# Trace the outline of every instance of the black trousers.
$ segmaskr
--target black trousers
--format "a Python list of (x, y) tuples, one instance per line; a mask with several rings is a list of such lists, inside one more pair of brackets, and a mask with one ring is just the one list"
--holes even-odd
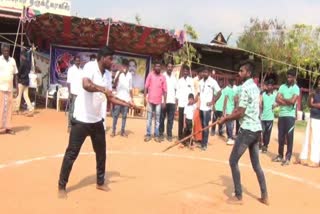
[(174, 104), (168, 103), (164, 109), (161, 109), (160, 121), (159, 132), (160, 136), (164, 134), (165, 126), (165, 119), (167, 118), (166, 132), (168, 137), (172, 137), (172, 133), (174, 118), (176, 107), (176, 105)]
[(261, 132), (253, 132), (249, 130), (240, 129), (231, 153), (230, 155), (229, 162), (231, 168), (233, 180), (234, 181), (235, 193), (237, 196), (241, 196), (242, 194), (241, 178), (238, 163), (240, 159), (246, 150), (249, 149), (250, 158), (252, 166), (256, 174), (259, 184), (261, 193), (261, 197), (266, 197), (268, 193), (267, 192), (266, 182), (263, 170), (262, 170), (259, 159), (259, 143)]
[[(215, 122), (223, 116), (223, 112), (221, 111), (215, 111), (213, 114), (212, 120), (213, 124)], [(219, 135), (222, 135), (223, 133), (223, 125), (218, 125), (219, 133)], [(214, 125), (213, 127), (212, 125), (211, 133), (214, 134), (215, 134), (216, 129), (216, 125)]]
[(90, 123), (84, 123), (76, 121), (73, 121), (69, 138), (69, 143), (65, 153), (60, 172), (59, 183), (59, 188), (65, 188), (68, 181), (71, 170), (75, 160), (76, 160), (80, 151), (81, 147), (85, 140), (87, 136), (90, 136), (95, 154), (96, 154), (96, 160), (97, 182), (98, 185), (103, 185), (105, 180), (106, 151), (106, 141), (103, 120), (96, 123), (88, 124)]
[[(186, 119), (186, 127), (184, 129), (184, 133), (183, 137), (186, 137), (192, 134), (193, 124), (192, 120)], [(185, 142), (182, 143), (185, 145), (190, 145), (192, 140), (192, 138), (189, 138), (191, 139), (185, 141)]]
[(279, 157), (283, 158), (284, 156), (284, 150), (285, 140), (287, 140), (287, 150), (285, 158), (290, 161), (291, 159), (292, 154), (293, 150), (294, 132), (295, 122), (295, 118), (293, 117), (279, 117), (278, 120), (278, 143), (279, 141), (278, 153)]
[(268, 147), (270, 140), (271, 135), (273, 126), (273, 121), (261, 121), (262, 125), (263, 135), (262, 134), (263, 138), (263, 146)]
[(180, 141), (183, 137), (183, 133), (184, 121), (184, 108), (179, 107), (179, 111), (178, 126), (178, 138)]

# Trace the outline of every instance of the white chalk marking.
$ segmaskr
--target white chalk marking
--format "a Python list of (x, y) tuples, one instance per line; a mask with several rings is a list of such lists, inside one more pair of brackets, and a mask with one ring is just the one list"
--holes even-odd
[[(221, 160), (204, 157), (199, 157), (188, 155), (183, 155), (164, 153), (144, 153), (140, 152), (120, 151), (108, 151), (107, 154), (122, 155), (127, 155), (142, 156), (140, 155), (149, 156), (161, 157), (172, 158), (181, 158), (193, 160), (198, 160), (212, 162), (227, 165), (229, 165), (229, 163), (230, 162)], [(63, 154), (55, 154), (57, 155), (52, 155), (48, 156), (38, 157), (30, 159), (13, 161), (8, 163), (0, 164), (0, 169), (10, 168), (11, 167), (25, 165), (29, 163), (50, 159), (54, 159), (61, 158), (65, 155)], [(316, 189), (320, 189), (320, 184), (318, 183), (313, 182), (303, 178), (294, 176), (284, 173), (269, 169), (264, 168), (264, 172), (271, 174), (293, 181), (304, 184), (306, 184)], [(80, 155), (84, 156), (89, 155), (93, 155), (96, 153), (92, 152), (83, 152), (78, 155)], [(240, 164), (242, 163), (238, 164), (243, 167), (250, 168), (251, 168), (251, 165), (245, 164)]]

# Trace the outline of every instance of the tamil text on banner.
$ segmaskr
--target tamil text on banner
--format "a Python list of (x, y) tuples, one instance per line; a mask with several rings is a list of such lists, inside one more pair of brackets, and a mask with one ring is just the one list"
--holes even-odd
[(50, 13), (69, 16), (71, 15), (71, 0), (0, 0), (0, 9), (2, 10), (6, 10), (11, 11), (12, 9), (22, 11), (24, 7), (37, 11), (42, 14), (46, 13)]

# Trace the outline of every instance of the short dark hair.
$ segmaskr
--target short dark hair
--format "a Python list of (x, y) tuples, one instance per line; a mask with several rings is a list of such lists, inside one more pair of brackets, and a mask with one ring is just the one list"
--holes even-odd
[(135, 59), (129, 59), (128, 63), (133, 62), (134, 62), (135, 66), (137, 66), (137, 63)]
[(229, 84), (234, 84), (235, 80), (232, 78), (231, 78), (228, 80)]
[(156, 59), (153, 61), (154, 65), (158, 64), (162, 65), (162, 60), (158, 59)]
[(266, 85), (274, 85), (274, 80), (272, 79), (270, 79), (266, 81)]
[(174, 65), (172, 61), (171, 60), (167, 62), (166, 65), (167, 67), (169, 64)]
[(129, 60), (125, 58), (123, 58), (122, 61), (122, 65), (127, 66), (129, 66)]
[(90, 60), (95, 59), (96, 59), (96, 55), (95, 54), (91, 54), (90, 56)]
[(297, 70), (294, 68), (292, 68), (288, 70), (287, 73), (288, 76), (294, 76), (295, 77), (297, 73)]
[(184, 64), (183, 63), (182, 68), (184, 71), (185, 69), (189, 71), (190, 71), (190, 66), (186, 65), (188, 64)]
[(241, 63), (240, 62), (240, 67), (245, 67), (246, 71), (251, 73), (251, 76), (254, 76), (255, 74), (255, 67), (254, 63), (250, 60), (247, 60), (245, 61)]
[(188, 96), (188, 99), (194, 99), (194, 96), (191, 92)]
[(75, 55), (74, 58), (74, 60), (79, 59), (80, 60), (81, 59), (79, 55)]
[(104, 47), (100, 49), (99, 49), (97, 58), (98, 62), (102, 57), (110, 56), (114, 55), (114, 51), (107, 46)]

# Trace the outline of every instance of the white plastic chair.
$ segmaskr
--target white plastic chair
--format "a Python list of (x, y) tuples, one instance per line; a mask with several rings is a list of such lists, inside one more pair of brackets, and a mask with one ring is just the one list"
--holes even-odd
[(58, 86), (59, 88), (59, 85), (55, 84), (51, 84), (48, 89), (46, 93), (46, 110), (47, 108), (49, 99), (55, 100), (54, 99), (54, 95), (56, 91), (56, 87)]
[(63, 87), (59, 88), (59, 89), (57, 93), (57, 111), (60, 111), (60, 103), (63, 102), (68, 101), (69, 97), (69, 92), (67, 87)]

